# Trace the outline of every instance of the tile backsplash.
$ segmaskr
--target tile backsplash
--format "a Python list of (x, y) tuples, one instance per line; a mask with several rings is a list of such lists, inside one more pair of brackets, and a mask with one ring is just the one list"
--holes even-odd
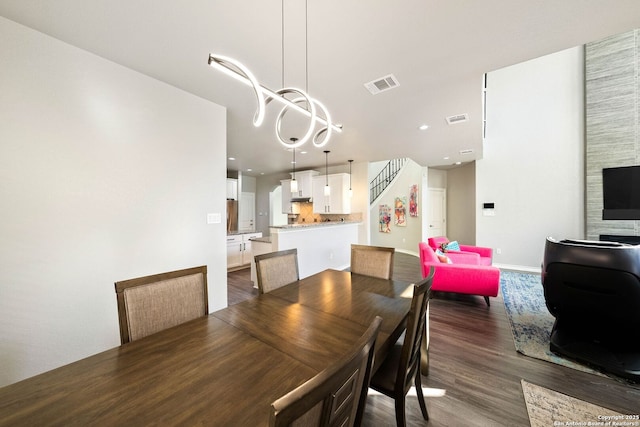
[(342, 218), (346, 221), (362, 221), (362, 213), (342, 214), (321, 214), (313, 213), (313, 203), (300, 202), (298, 204), (300, 208), (300, 213), (289, 223), (309, 223), (329, 221), (340, 221)]

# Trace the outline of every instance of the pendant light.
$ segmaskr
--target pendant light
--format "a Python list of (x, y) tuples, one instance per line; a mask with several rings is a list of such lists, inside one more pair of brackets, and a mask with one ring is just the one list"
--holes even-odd
[(348, 190), (349, 197), (351, 197), (353, 196), (353, 192), (351, 184), (352, 168), (352, 164), (353, 160), (348, 160), (349, 164), (349, 192)]
[[(294, 147), (292, 148), (293, 154), (293, 162), (292, 160), (293, 168), (292, 179), (290, 185), (290, 190), (292, 194), (294, 193), (298, 193), (298, 184), (295, 178), (295, 171), (296, 167), (295, 152), (296, 148)], [(294, 145), (297, 140), (297, 138), (293, 137), (289, 139), (291, 140)]]
[(326, 184), (324, 188), (324, 196), (330, 196), (331, 193), (328, 181), (328, 154), (331, 152), (327, 150), (324, 151), (326, 159), (325, 164), (325, 170)]

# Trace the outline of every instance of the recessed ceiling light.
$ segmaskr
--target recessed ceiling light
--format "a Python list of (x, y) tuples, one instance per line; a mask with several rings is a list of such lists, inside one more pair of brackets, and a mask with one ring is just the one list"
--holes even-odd
[(449, 160), (450, 158), (451, 157), (447, 156), (442, 159), (446, 160)]
[(233, 157), (230, 157), (227, 159), (232, 161), (237, 159)]
[(456, 164), (454, 165), (460, 165), (463, 163), (459, 161), (454, 163)]
[(250, 168), (248, 168), (247, 171), (250, 172), (253, 170)]
[(425, 124), (423, 124), (419, 126), (418, 129), (421, 130), (427, 130), (429, 127), (429, 125)]
[(307, 151), (301, 151), (300, 154), (307, 154)]

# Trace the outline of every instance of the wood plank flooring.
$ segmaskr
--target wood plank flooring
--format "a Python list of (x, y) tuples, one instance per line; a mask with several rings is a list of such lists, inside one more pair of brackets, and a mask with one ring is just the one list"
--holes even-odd
[[(444, 392), (444, 396), (426, 398), (430, 421), (423, 420), (416, 397), (408, 396), (406, 405), (407, 423), (411, 426), (530, 426), (520, 382), (521, 379), (626, 414), (640, 414), (640, 386), (636, 388), (609, 378), (597, 376), (524, 356), (516, 352), (501, 296), (491, 299), (491, 307), (487, 307), (482, 297), (437, 293), (430, 302), (430, 373), (421, 380), (426, 393), (435, 394)], [(365, 426), (395, 426), (395, 412), (393, 400), (370, 390), (364, 421)], [(228, 304), (233, 304), (258, 294), (250, 282), (249, 269), (228, 273)], [(421, 278), (418, 257), (396, 252), (393, 278), (414, 283)], [(598, 421), (594, 420), (565, 420), (579, 422)]]

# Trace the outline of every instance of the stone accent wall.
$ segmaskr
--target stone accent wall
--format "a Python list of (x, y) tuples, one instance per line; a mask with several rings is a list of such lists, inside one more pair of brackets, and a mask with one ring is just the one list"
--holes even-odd
[(587, 44), (585, 53), (586, 109), (586, 238), (592, 240), (598, 240), (600, 234), (640, 236), (640, 220), (602, 220), (603, 199), (602, 186), (602, 168), (640, 165), (640, 41), (640, 30), (632, 31)]

